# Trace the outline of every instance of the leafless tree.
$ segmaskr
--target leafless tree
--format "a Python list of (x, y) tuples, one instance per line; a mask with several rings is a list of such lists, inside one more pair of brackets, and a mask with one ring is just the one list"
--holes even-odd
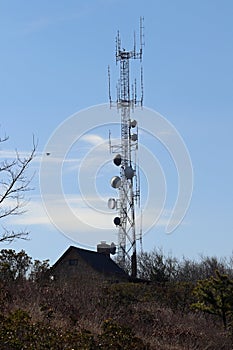
[[(15, 156), (13, 160), (5, 159), (0, 162), (0, 220), (10, 216), (19, 215), (23, 214), (25, 211), (26, 200), (25, 199), (25, 193), (31, 190), (30, 184), (33, 176), (29, 177), (27, 175), (27, 170), (30, 164), (35, 156), (36, 148), (36, 143), (33, 137), (33, 142), (31, 151), (28, 155), (24, 157), (19, 154), (16, 149)], [(0, 235), (0, 242), (11, 242), (17, 239), (27, 239), (28, 233), (27, 231), (19, 231), (21, 232), (12, 231), (3, 226)], [(5, 143), (8, 139), (7, 135), (6, 137), (0, 138), (0, 144)]]

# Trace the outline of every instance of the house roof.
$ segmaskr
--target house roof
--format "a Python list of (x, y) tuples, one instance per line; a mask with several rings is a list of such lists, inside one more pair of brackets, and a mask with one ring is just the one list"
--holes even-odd
[(77, 253), (77, 257), (79, 256), (89, 265), (95, 270), (101, 273), (110, 275), (111, 274), (121, 277), (128, 278), (130, 277), (125, 273), (123, 269), (118, 266), (110, 257), (102, 253), (97, 252), (83, 249), (72, 246), (70, 246), (64, 253), (56, 262), (52, 267), (52, 269), (56, 268), (56, 267), (65, 257), (71, 250), (73, 253)]

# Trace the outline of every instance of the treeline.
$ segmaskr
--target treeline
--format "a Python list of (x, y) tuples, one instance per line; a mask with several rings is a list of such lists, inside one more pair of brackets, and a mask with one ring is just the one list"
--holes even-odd
[(193, 350), (197, 349), (220, 350), (228, 350), (232, 348), (233, 330), (233, 280), (232, 259), (222, 259), (203, 257), (198, 261), (186, 259), (179, 260), (170, 256), (166, 256), (159, 250), (142, 254), (138, 257), (139, 277), (145, 282), (137, 283), (123, 283), (113, 284), (103, 280), (93, 281), (88, 278), (69, 281), (51, 281), (48, 277), (49, 261), (32, 260), (24, 251), (19, 252), (9, 249), (0, 250), (0, 349), (6, 350), (23, 349), (40, 350), (47, 349), (55, 350), (72, 349), (109, 349), (113, 350), (122, 349)]
[(221, 258), (204, 256), (200, 256), (198, 260), (194, 260), (183, 257), (182, 259), (178, 259), (170, 255), (165, 255), (161, 249), (151, 251), (142, 253), (138, 256), (138, 277), (144, 279), (157, 282), (192, 282), (194, 283), (200, 280), (206, 279), (214, 275), (217, 270), (221, 273), (226, 274), (233, 279), (233, 255), (227, 259), (225, 258)]

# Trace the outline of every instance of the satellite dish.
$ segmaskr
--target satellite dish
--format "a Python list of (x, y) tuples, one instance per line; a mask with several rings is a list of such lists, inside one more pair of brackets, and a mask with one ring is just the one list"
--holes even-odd
[(112, 242), (110, 246), (110, 254), (112, 254), (112, 255), (116, 254), (116, 245)]
[(119, 166), (121, 163), (122, 159), (120, 154), (117, 154), (113, 160), (114, 164), (117, 166)]
[(137, 141), (138, 137), (137, 134), (132, 134), (131, 137), (132, 142), (133, 141)]
[(120, 217), (115, 217), (114, 219), (114, 223), (117, 227), (118, 226), (121, 224), (121, 220)]
[(112, 187), (117, 189), (118, 188), (121, 186), (121, 180), (119, 176), (114, 176), (111, 180), (111, 185)]
[(133, 129), (134, 128), (137, 126), (137, 121), (135, 120), (131, 120), (130, 125)]
[(132, 179), (134, 175), (134, 171), (132, 167), (131, 166), (127, 166), (129, 167), (126, 167), (124, 173), (125, 171), (125, 175), (127, 179)]
[(113, 198), (109, 198), (108, 203), (108, 208), (111, 209), (115, 209), (116, 207), (116, 200)]

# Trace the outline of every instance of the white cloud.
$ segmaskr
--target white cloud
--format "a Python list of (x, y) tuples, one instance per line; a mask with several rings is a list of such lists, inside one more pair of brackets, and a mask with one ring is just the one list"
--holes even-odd
[[(93, 227), (101, 229), (110, 229), (112, 225), (109, 226), (109, 221), (111, 224), (112, 218), (118, 213), (114, 210), (109, 210), (107, 207), (108, 196), (103, 197), (101, 198), (97, 196), (90, 196), (84, 199), (80, 196), (70, 194), (65, 196), (65, 199), (58, 198), (54, 195), (48, 196), (47, 199), (49, 202), (49, 210), (54, 212), (53, 219), (58, 224), (61, 222), (66, 225), (68, 230), (77, 231), (77, 227), (70, 224), (65, 215), (64, 205), (67, 205), (73, 213), (82, 222)], [(28, 211), (22, 215), (11, 217), (10, 221), (16, 225), (50, 225), (51, 222), (46, 212), (46, 210), (43, 204), (40, 196), (34, 196), (30, 201), (25, 208)], [(160, 216), (160, 208), (147, 209), (147, 207), (143, 214), (143, 227), (144, 231), (148, 230), (150, 226), (154, 224), (161, 227), (166, 227), (169, 221), (172, 211), (172, 210), (165, 208)], [(141, 213), (137, 212), (137, 226), (139, 226)], [(5, 204), (10, 204), (9, 202)]]
[(106, 142), (107, 141), (98, 135), (94, 134), (84, 134), (86, 135), (82, 136), (81, 140), (89, 143), (90, 144), (95, 145), (93, 146), (101, 144)]
[[(40, 196), (34, 196), (25, 209), (29, 210), (25, 214), (8, 218), (6, 223), (18, 231), (18, 227), (25, 228), (31, 232), (39, 228), (43, 232), (49, 232), (55, 228), (69, 238), (81, 244), (94, 246), (102, 240), (118, 243), (118, 229), (113, 225), (113, 220), (118, 211), (107, 209), (107, 201), (109, 197), (105, 197), (100, 199), (97, 195), (86, 198), (93, 207), (89, 207), (80, 196), (70, 194), (66, 195), (65, 204), (69, 206), (64, 209), (64, 200), (54, 195), (48, 196), (50, 217), (48, 216), (43, 204)], [(171, 209), (165, 209), (159, 219), (160, 208), (147, 209), (143, 212), (142, 231), (143, 235), (148, 233), (153, 234), (153, 227), (159, 227), (164, 233), (171, 214)], [(139, 237), (140, 227), (140, 210), (138, 210), (136, 217), (136, 231), (137, 237)]]
[[(17, 225), (21, 225), (25, 226), (30, 225), (39, 225), (50, 224), (50, 221), (43, 207), (42, 201), (40, 196), (33, 196), (33, 198), (27, 202), (25, 202), (25, 206), (22, 209), (26, 211), (22, 215), (10, 216), (6, 218), (6, 222), (7, 220), (10, 224)], [(4, 202), (4, 204), (3, 208), (14, 204), (16, 203), (9, 199)]]
[(26, 151), (10, 150), (0, 150), (0, 157), (2, 160), (9, 159), (14, 159), (18, 156), (17, 155), (21, 158), (25, 158), (29, 156), (30, 155), (30, 151)]

